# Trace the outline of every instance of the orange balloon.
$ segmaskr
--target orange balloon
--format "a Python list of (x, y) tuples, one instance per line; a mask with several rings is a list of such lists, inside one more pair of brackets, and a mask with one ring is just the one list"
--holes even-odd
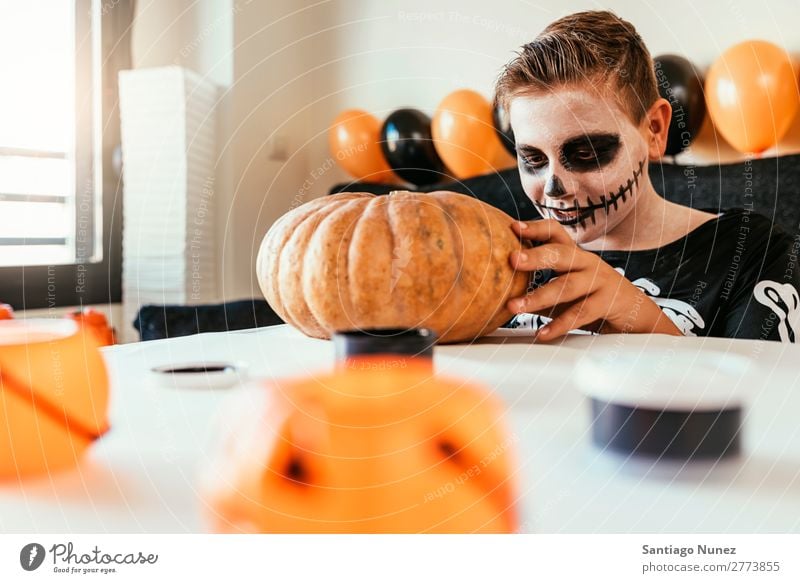
[(0, 425), (4, 428), (0, 432), (0, 481), (54, 472), (74, 466), (91, 443), (107, 431), (108, 382), (105, 368), (95, 335), (67, 319), (53, 320), (9, 320), (0, 322)]
[(423, 533), (514, 532), (518, 526), (513, 479), (513, 440), (502, 425), (499, 406), (484, 389), (459, 380), (432, 375), (429, 361), (382, 355), (357, 357), (333, 372), (254, 386), (239, 395), (240, 410), (229, 411), (225, 424), (230, 432), (221, 443), (217, 466), (207, 467), (202, 488), (207, 525), (215, 532), (312, 533)]
[(706, 82), (707, 107), (715, 126), (729, 143), (740, 152), (759, 153), (776, 144), (787, 132), (797, 112), (799, 103), (795, 69), (789, 56), (785, 50), (767, 41), (746, 41), (730, 48), (714, 63), (709, 71)]
[(477, 92), (465, 88), (449, 94), (439, 105), (432, 121), (432, 135), (437, 153), (448, 168), (460, 179), (486, 173), (493, 170), (493, 163), (497, 155), (496, 148), (502, 147), (494, 129), (491, 103)]
[(391, 183), (400, 183), (404, 182), (394, 175), (384, 157), (380, 147), (380, 136), (381, 122), (373, 115), (363, 110), (351, 109), (343, 112), (336, 117), (329, 131), (329, 146), (331, 153), (340, 166), (353, 177), (360, 181)]

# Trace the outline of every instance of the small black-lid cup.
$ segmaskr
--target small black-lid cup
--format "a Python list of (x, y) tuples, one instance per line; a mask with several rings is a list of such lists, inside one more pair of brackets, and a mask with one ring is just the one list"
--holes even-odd
[(591, 399), (592, 429), (593, 442), (600, 448), (628, 455), (636, 455), (654, 459), (681, 460), (721, 459), (740, 455), (741, 445), (742, 408), (735, 406), (718, 410), (704, 411), (662, 410), (638, 407)]
[(659, 350), (637, 350), (586, 355), (578, 362), (575, 377), (579, 390), (589, 398), (591, 431), (594, 444), (605, 451), (655, 460), (710, 460), (734, 457), (741, 452), (742, 424), (746, 399), (743, 389), (757, 369), (752, 359), (732, 353), (679, 349)]
[(387, 355), (390, 359), (392, 356), (428, 360), (432, 367), (433, 348), (438, 338), (434, 331), (426, 328), (402, 329), (386, 328), (388, 329), (371, 329), (340, 331), (334, 333), (333, 338), (336, 362), (341, 363), (351, 361), (359, 357)]

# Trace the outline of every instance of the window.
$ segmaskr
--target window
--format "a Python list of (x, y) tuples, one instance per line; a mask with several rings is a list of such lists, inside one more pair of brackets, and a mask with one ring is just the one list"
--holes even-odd
[[(0, 266), (75, 263), (78, 257), (76, 229), (78, 211), (76, 203), (76, 109), (75, 105), (76, 43), (87, 40), (75, 38), (75, 6), (65, 0), (36, 0), (25, 2), (2, 0), (0, 18), (0, 55), (5, 55), (0, 64), (0, 75), (5, 89), (0, 93)], [(87, 259), (95, 259), (93, 252)]]
[(119, 301), (119, 179), (110, 167), (113, 150), (119, 139), (116, 82), (118, 69), (129, 67), (131, 0), (115, 0), (102, 4), (97, 0), (0, 0), (0, 77), (3, 89), (0, 93), (0, 300), (20, 309)]

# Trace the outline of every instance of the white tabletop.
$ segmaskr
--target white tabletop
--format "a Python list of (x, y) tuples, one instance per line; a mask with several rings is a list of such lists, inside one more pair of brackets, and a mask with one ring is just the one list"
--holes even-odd
[[(523, 531), (552, 533), (633, 532), (800, 532), (800, 346), (769, 342), (642, 335), (570, 336), (556, 344), (534, 344), (518, 331), (501, 330), (470, 345), (436, 346), (436, 371), (479, 381), (504, 399), (518, 454), (520, 483), (523, 491)], [(215, 442), (211, 423), (222, 402), (240, 389), (163, 387), (147, 371), (156, 366), (201, 360), (246, 362), (251, 377), (273, 378), (330, 368), (334, 362), (332, 343), (307, 338), (287, 325), (115, 346), (104, 350), (111, 378), (111, 431), (92, 448), (81, 466), (72, 471), (19, 485), (0, 485), (0, 532), (160, 532), (201, 532), (196, 491), (198, 477)], [(717, 463), (650, 462), (603, 451), (591, 443), (588, 399), (575, 387), (574, 366), (584, 354), (662, 355), (682, 348), (697, 352), (699, 362), (710, 351), (739, 354), (757, 363), (757, 383), (743, 377), (750, 403), (745, 410), (743, 454), (737, 458)]]

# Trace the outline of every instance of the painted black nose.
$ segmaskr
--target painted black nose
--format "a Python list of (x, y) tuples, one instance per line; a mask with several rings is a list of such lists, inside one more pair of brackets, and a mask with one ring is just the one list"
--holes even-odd
[(566, 195), (567, 193), (562, 182), (557, 176), (553, 174), (548, 178), (544, 188), (544, 194), (549, 197), (556, 198)]

